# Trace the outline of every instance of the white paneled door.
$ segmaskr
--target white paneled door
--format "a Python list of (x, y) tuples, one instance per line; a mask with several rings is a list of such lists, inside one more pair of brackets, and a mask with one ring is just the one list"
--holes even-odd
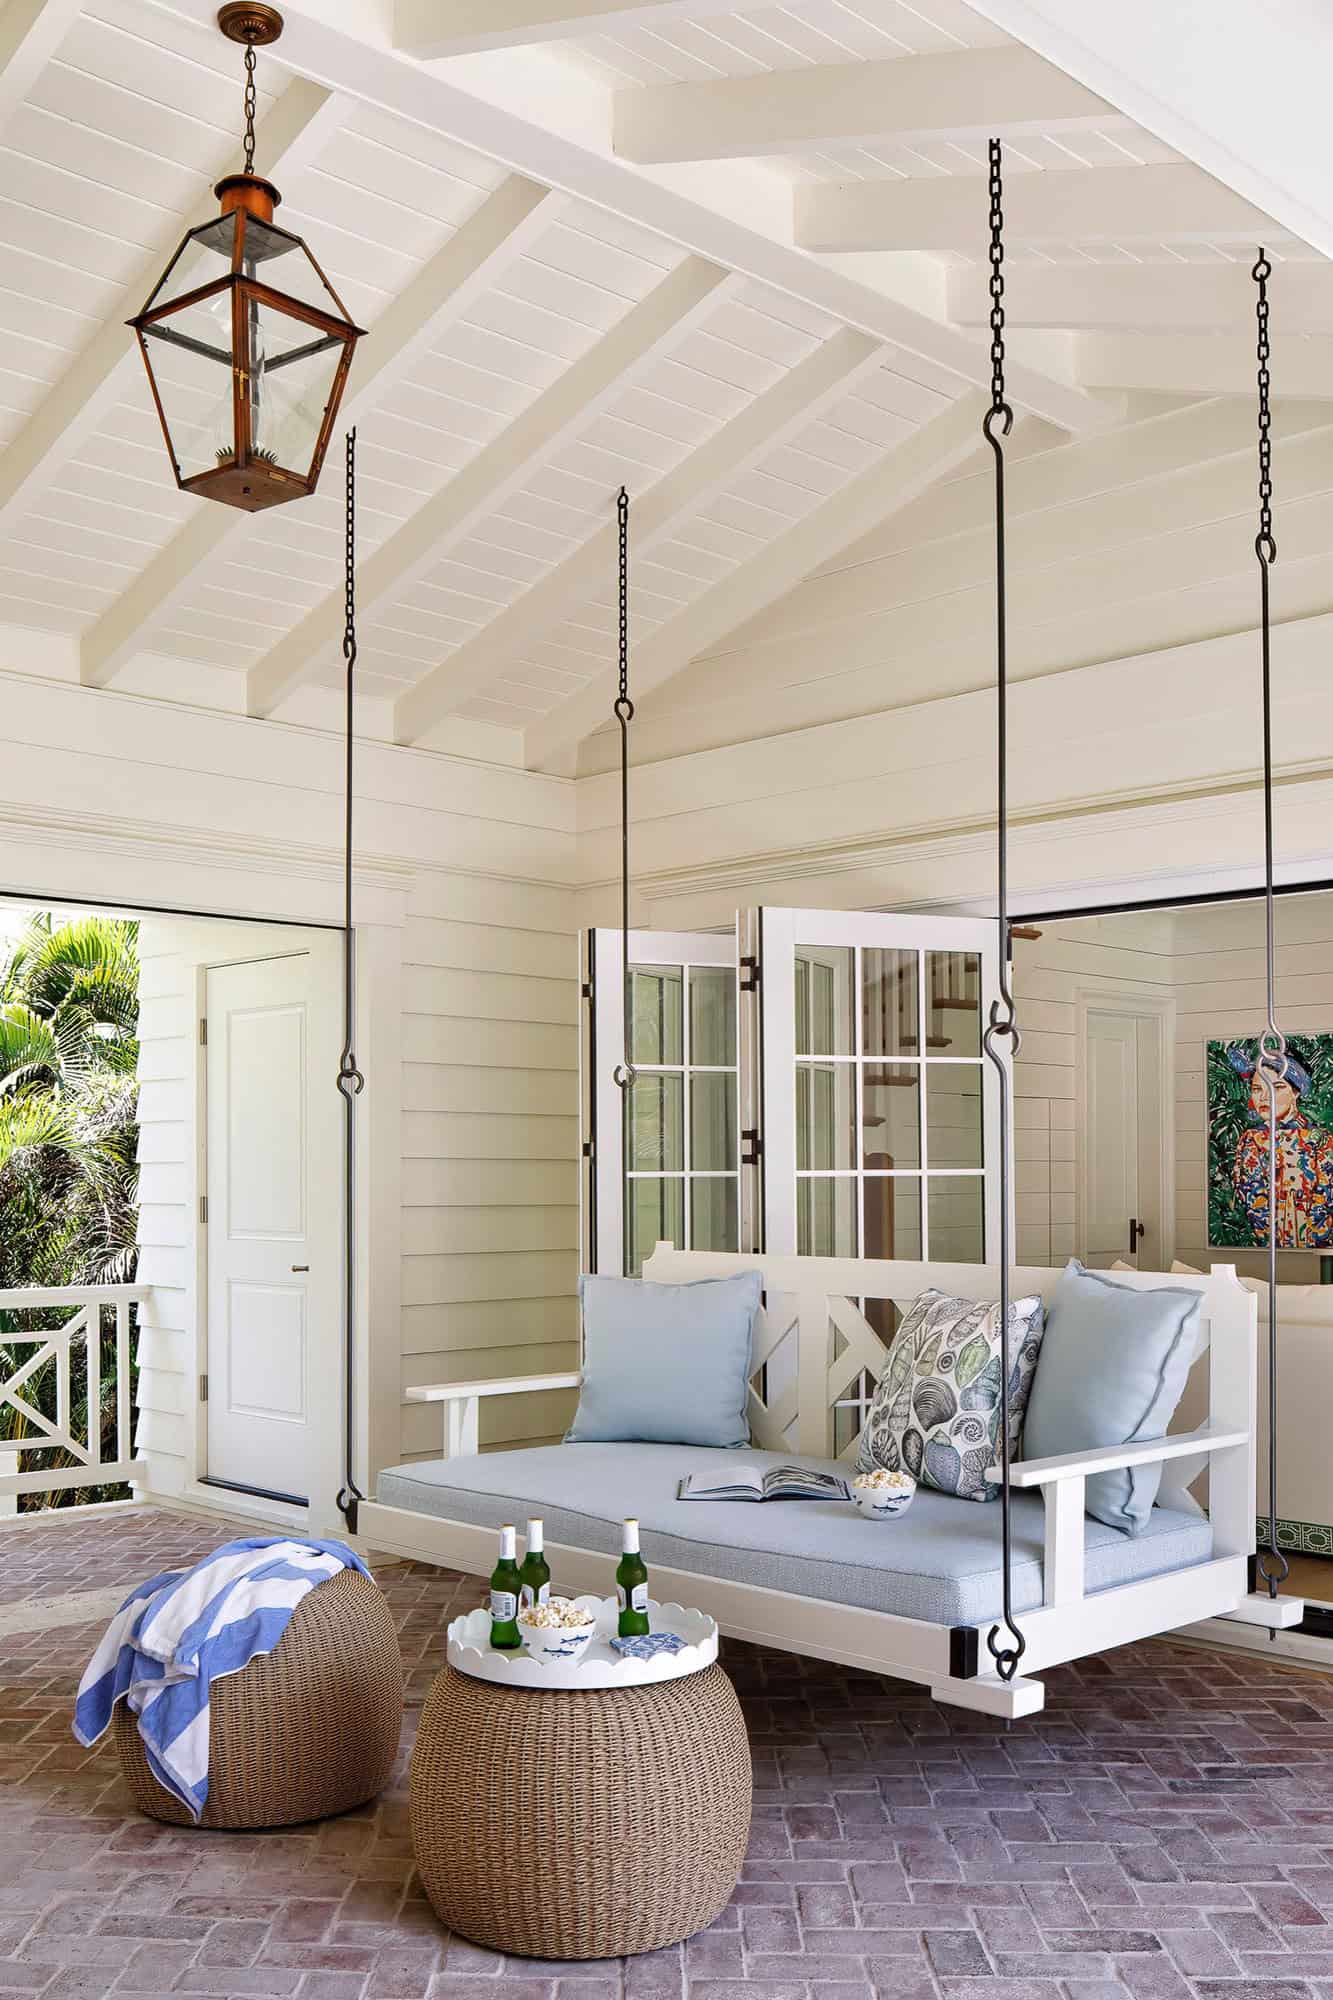
[(325, 1381), (336, 1373), (340, 1344), (338, 1301), (340, 1110), (332, 1073), (324, 1074), (330, 998), (313, 980), (311, 955), (303, 953), (208, 968), (205, 989), (206, 1053), (206, 1479), (303, 1502), (308, 1498), (312, 1410), (326, 1404)]

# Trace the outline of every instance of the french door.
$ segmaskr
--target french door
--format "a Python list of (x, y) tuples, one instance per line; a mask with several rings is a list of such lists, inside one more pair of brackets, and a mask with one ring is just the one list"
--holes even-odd
[(982, 1031), (998, 975), (997, 926), (990, 920), (765, 908), (761, 914), (766, 1248), (772, 1253), (982, 1264), (999, 1238), (998, 1081), (982, 1050)]
[(584, 1054), (585, 1152), (584, 1250), (586, 1267), (607, 1274), (637, 1276), (659, 1239), (691, 1249), (737, 1250), (741, 1240), (741, 1127), (737, 957), (735, 934), (634, 931), (630, 933), (630, 1059), (637, 1074), (626, 1098), (613, 1076), (624, 1055), (625, 1023), (621, 932), (599, 930), (588, 934)]

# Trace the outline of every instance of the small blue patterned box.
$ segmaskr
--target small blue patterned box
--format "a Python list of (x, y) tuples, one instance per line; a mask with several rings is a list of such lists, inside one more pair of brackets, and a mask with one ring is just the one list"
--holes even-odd
[(610, 1642), (613, 1648), (625, 1656), (645, 1660), (651, 1659), (661, 1654), (675, 1654), (684, 1649), (687, 1642), (676, 1634), (664, 1632), (626, 1637), (613, 1637)]

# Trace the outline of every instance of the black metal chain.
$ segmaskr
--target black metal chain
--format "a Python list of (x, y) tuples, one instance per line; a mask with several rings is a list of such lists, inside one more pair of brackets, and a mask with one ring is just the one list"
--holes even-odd
[(344, 1483), (335, 1503), (355, 1533), (357, 1505), (364, 1497), (354, 1480), (355, 1414), (356, 1197), (355, 1166), (356, 1142), (355, 1103), (366, 1083), (354, 1053), (355, 1015), (355, 941), (353, 922), (355, 668), (358, 652), (356, 629), (356, 429), (346, 434), (345, 534), (345, 625), (342, 649), (345, 662), (344, 823), (342, 959), (343, 987), (343, 1040), (336, 1082), (344, 1104), (344, 1424)]
[(1011, 1386), (1011, 1230), (1012, 1062), (1022, 1046), (1011, 985), (1008, 904), (1008, 801), (1007, 631), (1004, 456), (1003, 440), (1012, 429), (1013, 415), (1005, 394), (1005, 343), (1002, 151), (999, 139), (989, 141), (991, 405), (983, 421), (983, 433), (994, 454), (995, 479), (997, 688), (997, 827), (999, 975), (997, 996), (991, 1004), (982, 1046), (997, 1074), (999, 1093), (1000, 1193), (1000, 1338), (1001, 1388), (999, 1419), (1002, 1549), (1002, 1619), (990, 1629), (986, 1643), (1001, 1681), (1014, 1679), (1027, 1643), (1015, 1620), (1012, 1595)]
[(1278, 1181), (1278, 1087), (1287, 1079), (1290, 1066), (1286, 1039), (1278, 1024), (1276, 1002), (1275, 874), (1270, 603), (1270, 568), (1277, 558), (1272, 509), (1271, 392), (1268, 282), (1273, 270), (1262, 247), (1251, 274), (1256, 286), (1258, 445), (1258, 528), (1254, 546), (1260, 577), (1261, 683), (1265, 873), (1266, 1028), (1259, 1039), (1256, 1067), (1268, 1096), (1268, 1422), (1269, 1430), (1268, 1485), (1269, 1514), (1268, 1547), (1256, 1555), (1256, 1571), (1274, 1599), (1289, 1573), (1289, 1563), (1279, 1548), (1277, 1511)]
[(244, 60), (246, 75), (244, 94), (245, 135), (244, 140), (244, 171), (246, 175), (253, 175), (256, 138), (255, 125), (257, 106), (256, 83), (256, 54), (253, 44), (246, 44)]
[(623, 485), (617, 496), (618, 556), (618, 692), (612, 709), (621, 734), (621, 827), (622, 843), (621, 920), (623, 1009), (623, 1055), (613, 1072), (614, 1080), (624, 1095), (627, 1143), (629, 1138), (628, 1105), (636, 1074), (632, 1059), (633, 1011), (630, 963), (630, 887), (629, 726), (635, 711), (629, 692), (629, 496)]

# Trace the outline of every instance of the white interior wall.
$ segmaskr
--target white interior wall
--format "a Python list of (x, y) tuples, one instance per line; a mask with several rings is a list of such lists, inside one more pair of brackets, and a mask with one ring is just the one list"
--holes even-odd
[[(527, 1369), (534, 1349), (570, 1362), (576, 1261), (573, 787), (564, 781), (384, 745), (362, 744), (357, 769), (358, 1053), (368, 1081), (360, 1106), (358, 1475), (435, 1444), (422, 1422), (436, 1413), (402, 1401), (406, 1382)], [(340, 919), (341, 749), (337, 736), (9, 673), (0, 762), (0, 825), (5, 833), (5, 888), (37, 903), (79, 897), (127, 911), (153, 905), (219, 913), (242, 926), (261, 916), (328, 925)], [(169, 1086), (183, 1074), (174, 977), (149, 930), (145, 1020), (147, 1269), (175, 1295), (148, 1331), (143, 1435), (157, 1487), (178, 1490), (191, 1363), (183, 1364), (181, 1277), (191, 1251), (169, 1183), (181, 1149)], [(512, 1434), (548, 1435), (562, 1412), (523, 1401), (505, 1412)]]

